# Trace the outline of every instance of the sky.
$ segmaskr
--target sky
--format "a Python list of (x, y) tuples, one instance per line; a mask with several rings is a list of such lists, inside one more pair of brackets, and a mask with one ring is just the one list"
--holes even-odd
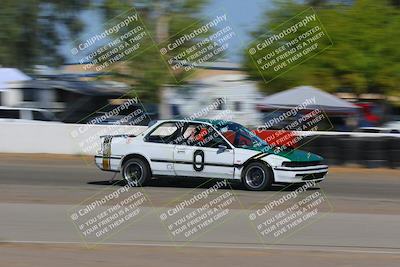
[(257, 29), (259, 25), (265, 19), (265, 11), (273, 8), (272, 1), (270, 0), (212, 0), (209, 5), (206, 6), (203, 13), (206, 15), (221, 9), (226, 12), (231, 25), (238, 37), (233, 39), (233, 41), (229, 43), (230, 47), (227, 53), (227, 60), (230, 62), (236, 63), (240, 62), (241, 54), (249, 41), (251, 40), (250, 32)]
[[(230, 40), (229, 44), (229, 48), (226, 54), (226, 61), (234, 63), (239, 63), (241, 59), (241, 55), (245, 46), (251, 39), (250, 32), (256, 29), (261, 22), (264, 19), (265, 11), (273, 7), (272, 0), (210, 0), (209, 4), (206, 5), (201, 13), (206, 17), (210, 17), (217, 12), (227, 13), (229, 24), (238, 36)], [(83, 36), (91, 35), (93, 33), (101, 32), (102, 19), (100, 14), (93, 10), (83, 11), (81, 16), (82, 20), (85, 24), (85, 30), (82, 35)], [(72, 46), (72, 42), (67, 42), (60, 47), (62, 52), (66, 57), (68, 63), (76, 63), (70, 52)]]

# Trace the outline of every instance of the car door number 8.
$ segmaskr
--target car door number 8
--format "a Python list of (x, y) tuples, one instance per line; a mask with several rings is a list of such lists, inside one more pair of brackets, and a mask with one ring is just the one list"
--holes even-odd
[[(201, 150), (196, 150), (193, 155), (193, 167), (195, 171), (202, 171), (204, 168), (204, 152)], [(201, 162), (198, 162), (197, 159), (199, 155), (201, 158)]]

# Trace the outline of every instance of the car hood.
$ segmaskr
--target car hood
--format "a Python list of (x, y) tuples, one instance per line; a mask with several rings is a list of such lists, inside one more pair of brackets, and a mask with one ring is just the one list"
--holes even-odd
[(242, 147), (240, 148), (251, 150), (263, 152), (280, 156), (288, 159), (291, 161), (303, 162), (316, 161), (322, 161), (323, 159), (321, 156), (305, 151), (297, 149), (287, 149), (283, 151), (276, 152), (273, 148), (266, 146), (261, 146), (257, 147)]

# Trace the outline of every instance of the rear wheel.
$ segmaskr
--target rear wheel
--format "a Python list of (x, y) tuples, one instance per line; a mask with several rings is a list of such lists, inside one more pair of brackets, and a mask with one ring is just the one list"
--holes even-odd
[(142, 186), (146, 184), (150, 178), (150, 171), (148, 166), (144, 160), (137, 158), (133, 158), (128, 160), (123, 164), (121, 172), (123, 177), (127, 183), (131, 185), (132, 186)]
[(259, 162), (253, 162), (246, 166), (243, 172), (242, 180), (244, 185), (248, 190), (255, 191), (261, 191), (270, 188), (272, 184), (273, 179), (273, 175), (271, 169), (266, 166), (266, 164)]

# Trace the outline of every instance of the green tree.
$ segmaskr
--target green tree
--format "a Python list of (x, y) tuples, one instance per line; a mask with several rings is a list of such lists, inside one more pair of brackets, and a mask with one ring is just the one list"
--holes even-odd
[[(175, 36), (180, 36), (190, 31), (196, 25), (202, 25), (202, 20), (199, 13), (207, 0), (185, 0), (181, 1), (173, 0), (157, 0), (155, 1), (142, 1), (142, 5), (137, 5), (136, 9), (145, 25), (148, 32), (153, 38), (147, 45), (149, 48), (135, 56), (123, 61), (123, 63), (127, 68), (123, 71), (114, 72), (114, 79), (123, 76), (122, 81), (128, 82), (143, 101), (150, 102), (158, 102), (160, 97), (160, 90), (163, 85), (177, 83), (161, 55), (157, 45), (166, 41), (170, 37)], [(132, 8), (132, 1), (116, 0), (106, 0), (102, 6), (106, 19), (112, 18), (121, 13)], [(192, 45), (192, 42), (186, 42), (180, 49), (186, 48)]]
[[(260, 88), (266, 92), (274, 92), (284, 90), (294, 86), (303, 85), (312, 85), (331, 92), (340, 90), (358, 93), (368, 92), (375, 93), (383, 93), (391, 95), (398, 94), (398, 87), (400, 83), (400, 36), (397, 31), (400, 27), (400, 12), (393, 1), (358, 0), (351, 4), (344, 5), (331, 3), (325, 5), (321, 4), (315, 9), (327, 32), (333, 41), (333, 46), (316, 56), (296, 67), (267, 84), (260, 79), (261, 75), (247, 53), (244, 60), (244, 65), (252, 79), (260, 81)], [(267, 13), (268, 21), (262, 24), (258, 31), (254, 33), (254, 37), (258, 37), (266, 29), (272, 29), (281, 23), (289, 19), (309, 7), (305, 4), (300, 4), (293, 1), (286, 1), (277, 6), (275, 10)]]
[(64, 59), (59, 50), (59, 45), (65, 40), (60, 33), (61, 28), (68, 38), (74, 38), (83, 29), (83, 25), (78, 16), (80, 10), (89, 7), (89, 0), (75, 0), (63, 1), (41, 0), (2, 0), (0, 11), (0, 65), (27, 69), (35, 64), (43, 64), (55, 66), (63, 63)]
[[(115, 70), (113, 79), (119, 79), (130, 84), (138, 92), (142, 99), (152, 102), (159, 100), (159, 90), (165, 83), (173, 83), (174, 80), (156, 45), (177, 34), (182, 35), (189, 31), (188, 26), (201, 21), (199, 13), (207, 0), (143, 0), (139, 1), (125, 0), (106, 0), (102, 1), (82, 0), (55, 1), (50, 0), (3, 0), (0, 12), (0, 65), (20, 68), (28, 71), (33, 65), (40, 64), (54, 66), (59, 66), (65, 63), (65, 59), (59, 48), (62, 43), (77, 40), (85, 26), (80, 19), (81, 11), (90, 8), (102, 11), (104, 16), (104, 22), (134, 7), (138, 10), (140, 16), (148, 32), (152, 36), (154, 41), (148, 42), (145, 46), (150, 47), (145, 52), (124, 62), (124, 69)], [(188, 42), (185, 48), (192, 44)]]

